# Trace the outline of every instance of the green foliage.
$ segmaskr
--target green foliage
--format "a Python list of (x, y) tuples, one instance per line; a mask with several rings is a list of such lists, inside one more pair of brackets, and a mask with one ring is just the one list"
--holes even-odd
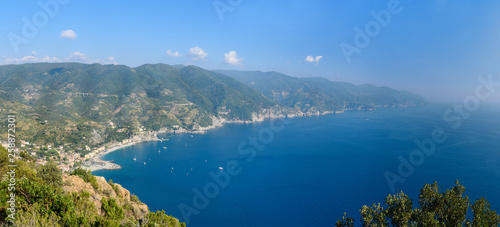
[(45, 149), (41, 149), (36, 152), (36, 153), (38, 157), (45, 158), (53, 157), (54, 156), (59, 158), (60, 157), (57, 151), (53, 149), (49, 150)]
[[(68, 194), (55, 184), (47, 183), (54, 181), (54, 175), (59, 175), (60, 173), (56, 172), (52, 162), (39, 168), (40, 177), (37, 177), (33, 169), (28, 167), (28, 163), (22, 160), (17, 160), (18, 169), (15, 171), (20, 171), (21, 176), (16, 183), (16, 220), (10, 223), (16, 226), (44, 226), (48, 227), (57, 226), (104, 226), (108, 227), (119, 226), (186, 226), (173, 217), (167, 215), (163, 212), (150, 213), (146, 216), (140, 218), (145, 220), (140, 224), (131, 214), (127, 215), (124, 211), (126, 210), (133, 211), (130, 202), (121, 205), (114, 199), (110, 199), (103, 197), (101, 201), (102, 206), (97, 208), (90, 197), (90, 193), (85, 191)], [(0, 223), (7, 224), (7, 215), (11, 212), (7, 212), (9, 196), (10, 192), (8, 191), (9, 183), (6, 179), (0, 182)], [(0, 171), (4, 174), (7, 168), (3, 168), (7, 162), (7, 152), (4, 148), (0, 146)], [(88, 171), (79, 169), (73, 172), (74, 174), (91, 181), (96, 178)], [(103, 215), (99, 215), (98, 210), (101, 210)], [(28, 168), (31, 172), (27, 172)]]
[[(378, 204), (371, 207), (363, 206), (360, 210), (362, 226), (466, 226), (496, 226), (500, 225), (500, 216), (494, 211), (490, 210), (490, 205), (486, 199), (482, 198), (476, 200), (474, 204), (470, 205), (468, 197), (463, 195), (465, 188), (457, 181), (456, 186), (441, 193), (437, 183), (427, 184), (420, 190), (419, 201), (420, 208), (413, 208), (413, 204), (410, 198), (402, 192), (396, 195), (389, 195), (385, 201), (387, 208), (385, 209)], [(353, 218), (349, 218), (345, 215), (337, 221), (336, 226), (354, 226)], [(466, 217), (469, 205), (472, 211), (472, 221)]]
[(139, 197), (133, 194), (130, 196), (130, 201), (140, 204), (144, 204), (139, 200)]
[(361, 215), (361, 218), (362, 226), (382, 227), (389, 226), (389, 224), (386, 218), (384, 208), (380, 206), (380, 202), (379, 204), (375, 204), (371, 207), (366, 206), (366, 205), (362, 207), (360, 211)]
[(33, 226), (56, 227), (63, 226), (60, 224), (61, 218), (53, 212), (47, 213), (38, 212), (43, 209), (43, 204), (38, 203), (34, 203), (25, 210), (21, 209), (17, 215), (17, 218), (14, 223), (18, 226)]
[(24, 151), (20, 151), (19, 155), (23, 160), (28, 161), (34, 162), (36, 160), (29, 154), (27, 153), (29, 152)]
[[(189, 129), (197, 125), (206, 126), (211, 125), (211, 116), (219, 116), (219, 112), (224, 112), (224, 117), (233, 120), (239, 119), (250, 120), (252, 113), (274, 105), (273, 102), (255, 90), (232, 78), (193, 66), (179, 68), (162, 64), (148, 65), (132, 68), (124, 66), (70, 63), (41, 63), (35, 64), (0, 66), (0, 83), (10, 80), (0, 88), (0, 114), (7, 114), (5, 110), (15, 111), (24, 126), (18, 125), (24, 130), (20, 138), (33, 143), (57, 146), (64, 145), (64, 149), (82, 153), (86, 152), (78, 149), (87, 145), (91, 147), (99, 146), (106, 142), (121, 141), (135, 135), (139, 126), (144, 126), (146, 131), (168, 128), (172, 129), (174, 125)], [(56, 156), (56, 154), (47, 150), (40, 150), (37, 155), (42, 158)], [(5, 124), (0, 124), (0, 130), (6, 131)], [(34, 151), (34, 147), (28, 146), (29, 151)]]
[(397, 226), (407, 226), (411, 218), (413, 212), (412, 208), (413, 204), (410, 198), (402, 192), (397, 195), (390, 195), (386, 198), (385, 203), (388, 206), (386, 210), (386, 215), (391, 221), (392, 225)]
[(102, 210), (105, 214), (106, 218), (113, 220), (121, 220), (124, 216), (124, 212), (122, 207), (121, 207), (117, 204), (115, 199), (109, 199), (109, 200), (104, 197), (103, 197), (101, 201), (102, 205), (101, 208)]
[(51, 161), (44, 165), (38, 166), (37, 171), (37, 177), (38, 177), (45, 183), (53, 186), (56, 188), (61, 188), (63, 184), (62, 173), (55, 162)]
[(335, 226), (338, 227), (354, 227), (354, 219), (349, 217), (346, 217), (346, 213), (344, 213), (343, 217), (336, 222)]
[(109, 184), (118, 196), (119, 192), (119, 191), (117, 186), (113, 183), (112, 179), (111, 178), (108, 182), (108, 183)]
[[(61, 189), (57, 189), (50, 185), (24, 178), (18, 180), (16, 187), (16, 209), (21, 210), (29, 211), (28, 208), (35, 206), (38, 214), (30, 218), (39, 218), (44, 219), (55, 216), (62, 217), (68, 212), (73, 211), (73, 205), (70, 198), (62, 193)], [(0, 199), (1, 203), (0, 212), (2, 216), (0, 221), (4, 221), (7, 213), (6, 208), (7, 208), (8, 182), (3, 180), (0, 184)]]
[(152, 212), (150, 212), (147, 216), (148, 219), (145, 225), (146, 226), (150, 227), (157, 226), (173, 226), (178, 227), (176, 226), (182, 227), (186, 227), (185, 223), (179, 223), (179, 221), (175, 218), (171, 216), (167, 215), (166, 215), (164, 210), (160, 211)]
[(133, 125), (125, 125), (125, 126), (118, 128), (107, 128), (106, 131), (107, 136), (105, 140), (105, 142), (109, 142), (116, 141), (120, 142), (131, 137), (134, 133)]
[(439, 188), (436, 182), (431, 185), (427, 184), (421, 189), (419, 199), (420, 211), (417, 215), (418, 219), (425, 220), (431, 213), (439, 223), (443, 223), (449, 226), (456, 226), (465, 223), (466, 216), (469, 205), (469, 200), (467, 196), (463, 197), (466, 188), (457, 181), (456, 186), (451, 189), (446, 190), (444, 193), (439, 193)]
[(91, 185), (94, 189), (99, 190), (99, 186), (96, 179), (94, 175), (92, 175), (90, 170), (86, 170), (81, 168), (78, 168), (74, 170), (70, 175), (76, 175), (83, 179), (86, 182), (91, 184)]
[(9, 159), (8, 154), (8, 150), (0, 145), (0, 171), (2, 178), (8, 171)]
[[(26, 178), (34, 180), (37, 179), (36, 173), (35, 170), (35, 163), (33, 162), (26, 162), (19, 159), (15, 159), (15, 161), (13, 164), (17, 165), (16, 170), (16, 178)], [(8, 150), (0, 145), (0, 176), (2, 179), (5, 178), (5, 175), (8, 171), (8, 165), (12, 164), (8, 155)]]
[(490, 210), (490, 205), (488, 201), (482, 197), (478, 199), (477, 199), (475, 203), (471, 207), (473, 214), (472, 226), (494, 226), (499, 224), (500, 222), (500, 215), (499, 215), (494, 211)]

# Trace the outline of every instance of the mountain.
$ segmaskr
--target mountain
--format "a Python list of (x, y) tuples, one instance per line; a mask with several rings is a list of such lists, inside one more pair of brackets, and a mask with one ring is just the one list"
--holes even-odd
[[(67, 144), (81, 150), (85, 150), (85, 145), (95, 146), (109, 142), (126, 140), (139, 131), (154, 131), (178, 128), (192, 130), (212, 125), (214, 120), (252, 120), (252, 115), (273, 106), (273, 102), (254, 89), (230, 77), (193, 66), (175, 67), (163, 64), (149, 64), (134, 68), (121, 65), (111, 65), (68, 63), (38, 63), (34, 64), (12, 65), (0, 66), (0, 113), (4, 115), (16, 111), (18, 118), (18, 128), (22, 139), (40, 144), (52, 144), (56, 146)], [(0, 126), (6, 132), (6, 123)]]
[[(34, 143), (59, 147), (64, 145), (64, 150), (84, 154), (90, 152), (91, 148), (102, 146), (111, 142), (119, 142), (140, 134), (141, 138), (153, 138), (151, 131), (184, 130), (202, 130), (227, 121), (251, 121), (271, 117), (318, 114), (349, 109), (369, 110), (379, 106), (400, 106), (421, 105), (426, 103), (425, 99), (417, 95), (384, 87), (377, 87), (369, 85), (356, 85), (340, 82), (333, 82), (323, 78), (296, 78), (275, 72), (211, 71), (194, 66), (172, 66), (164, 64), (147, 64), (134, 68), (122, 65), (111, 65), (68, 63), (37, 63), (33, 64), (9, 65), (0, 66), (0, 113), (3, 117), (11, 113), (16, 113), (19, 138)], [(5, 120), (0, 126), (0, 130), (7, 132), (7, 124)], [(6, 133), (0, 135), (5, 141)], [(31, 146), (35, 151), (37, 146)]]
[(223, 70), (213, 70), (232, 77), (259, 91), (270, 99), (286, 107), (292, 107), (299, 111), (312, 113), (330, 111), (340, 111), (348, 109), (372, 109), (376, 107), (386, 107), (425, 105), (427, 102), (423, 97), (404, 91), (398, 91), (394, 89), (386, 87), (378, 87), (371, 85), (355, 85), (344, 82), (334, 82), (324, 78), (298, 78), (289, 76), (276, 72), (245, 71)]

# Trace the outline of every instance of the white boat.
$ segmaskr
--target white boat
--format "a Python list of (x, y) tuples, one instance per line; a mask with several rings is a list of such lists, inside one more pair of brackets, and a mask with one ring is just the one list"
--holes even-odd
[(162, 147), (166, 150), (168, 148), (166, 147)]
[(144, 162), (144, 165), (146, 165), (146, 162)]
[(159, 153), (162, 151), (159, 149), (158, 152)]
[(136, 157), (134, 157), (133, 160), (136, 161)]
[(223, 167), (219, 167), (219, 170), (223, 170)]

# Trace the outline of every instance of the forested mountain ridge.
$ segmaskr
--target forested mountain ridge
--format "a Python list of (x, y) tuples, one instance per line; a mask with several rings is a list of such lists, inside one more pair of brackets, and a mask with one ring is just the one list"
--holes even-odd
[(377, 107), (387, 107), (410, 106), (423, 105), (428, 102), (422, 97), (405, 91), (400, 91), (387, 87), (378, 87), (371, 85), (355, 85), (344, 82), (334, 82), (327, 79), (318, 77), (298, 78), (289, 76), (276, 72), (245, 71), (215, 70), (215, 71), (232, 77), (256, 89), (261, 92), (267, 97), (285, 107), (291, 107), (303, 112), (308, 112), (312, 113), (330, 111), (339, 111), (352, 109), (359, 110), (368, 110)]
[[(251, 121), (271, 116), (289, 116), (319, 114), (350, 109), (369, 110), (379, 106), (404, 106), (425, 104), (425, 99), (411, 93), (397, 91), (390, 88), (367, 85), (358, 86), (340, 82), (333, 82), (323, 78), (296, 78), (274, 72), (210, 71), (194, 66), (172, 66), (164, 64), (147, 64), (134, 68), (122, 65), (111, 65), (68, 63), (34, 63), (30, 64), (0, 66), (0, 114), (17, 113), (20, 139), (39, 144), (49, 144), (55, 146), (68, 145), (63, 149), (84, 153), (89, 152), (87, 147), (97, 147), (110, 142), (126, 140), (138, 132), (161, 131), (176, 129), (189, 130), (201, 130), (214, 124), (218, 125), (226, 121)], [(7, 124), (1, 124), (0, 128), (5, 129)]]
[[(85, 145), (97, 146), (108, 142), (128, 139), (138, 131), (155, 131), (173, 129), (195, 130), (212, 125), (214, 119), (235, 120), (252, 120), (252, 114), (274, 106), (273, 102), (255, 90), (230, 77), (193, 66), (175, 67), (163, 64), (149, 64), (134, 68), (121, 65), (111, 65), (68, 63), (37, 63), (35, 64), (11, 65), (0, 66), (0, 107), (2, 114), (17, 113), (19, 119), (17, 127), (22, 139), (40, 144), (51, 144), (57, 146), (65, 144), (83, 149)], [(0, 127), (7, 127), (3, 123)]]

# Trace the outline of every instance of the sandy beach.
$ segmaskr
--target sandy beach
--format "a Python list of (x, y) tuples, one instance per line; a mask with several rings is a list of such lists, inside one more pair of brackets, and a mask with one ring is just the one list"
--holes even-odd
[(84, 167), (84, 168), (89, 170), (92, 172), (98, 170), (104, 169), (109, 170), (116, 169), (120, 169), (121, 167), (120, 165), (113, 163), (109, 161), (102, 160), (101, 157), (105, 155), (115, 151), (129, 146), (133, 146), (139, 143), (143, 142), (152, 141), (156, 141), (156, 139), (149, 139), (151, 140), (147, 140), (135, 141), (123, 144), (108, 145), (109, 146), (107, 150), (99, 152), (99, 154), (90, 160), (91, 163), (89, 167)]

